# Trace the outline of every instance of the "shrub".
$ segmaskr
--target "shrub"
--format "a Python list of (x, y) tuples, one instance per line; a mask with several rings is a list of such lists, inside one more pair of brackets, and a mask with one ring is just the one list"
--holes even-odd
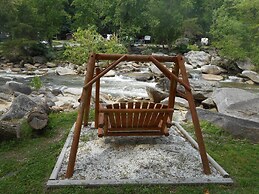
[(187, 49), (188, 47), (188, 50), (195, 51), (200, 51), (199, 47), (195, 44), (191, 45), (188, 45)]
[(32, 40), (20, 39), (16, 39), (14, 40), (10, 40), (3, 43), (2, 55), (9, 60), (13, 62), (18, 62), (22, 60), (23, 60), (26, 62), (30, 62), (32, 57), (35, 56), (47, 56), (48, 52), (48, 48), (43, 44), (37, 41)]
[(36, 76), (37, 77), (33, 77), (30, 83), (31, 86), (37, 90), (39, 90), (42, 86), (43, 85), (41, 80), (40, 77)]
[(90, 52), (101, 53), (126, 53), (127, 49), (121, 44), (119, 44), (119, 42), (116, 36), (112, 36), (114, 37), (112, 39), (108, 41), (93, 29), (91, 28), (87, 30), (83, 30), (79, 28), (74, 34), (73, 36), (75, 40), (68, 45), (67, 44), (66, 49), (64, 53), (65, 57), (70, 61), (77, 64), (82, 64), (88, 60), (88, 57)]

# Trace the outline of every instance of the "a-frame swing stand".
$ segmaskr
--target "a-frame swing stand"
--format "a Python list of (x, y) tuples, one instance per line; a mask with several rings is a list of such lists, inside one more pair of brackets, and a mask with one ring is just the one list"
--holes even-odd
[[(92, 86), (95, 82), (96, 84), (95, 115), (95, 127), (98, 128), (98, 134), (100, 137), (113, 135), (118, 136), (139, 135), (137, 136), (150, 135), (168, 135), (167, 126), (168, 122), (171, 122), (175, 100), (175, 96), (178, 95), (184, 98), (188, 101), (194, 127), (196, 137), (203, 166), (204, 174), (211, 174), (202, 134), (197, 114), (194, 100), (182, 56), (172, 56), (140, 55), (104, 54), (97, 54), (93, 53), (89, 57), (86, 74), (79, 107), (70, 154), (68, 164), (66, 175), (66, 178), (70, 178), (73, 175), (82, 124), (87, 127), (88, 123)], [(152, 105), (152, 110), (150, 110), (151, 105), (130, 104), (126, 105), (121, 105), (121, 109), (115, 106), (109, 110), (104, 108), (99, 105), (99, 100), (100, 78), (106, 74), (109, 71), (117, 66), (121, 61), (153, 62), (157, 67), (170, 81), (170, 85), (168, 106)], [(114, 61), (102, 70), (100, 68), (95, 66), (96, 61), (103, 60)], [(156, 119), (153, 119), (151, 115), (147, 123), (153, 122), (154, 125), (150, 126), (147, 124), (147, 126), (141, 121), (144, 119), (138, 119), (141, 120), (136, 122), (134, 118), (148, 118), (150, 114), (156, 115)], [(171, 73), (162, 63), (164, 62), (170, 62), (174, 63), (174, 68)], [(120, 115), (118, 122), (113, 121), (104, 115), (109, 115), (114, 114), (116, 119), (116, 115)], [(181, 85), (185, 88), (185, 92), (181, 92), (177, 91), (177, 83)], [(114, 129), (115, 123), (120, 123), (120, 127)], [(149, 126), (153, 130), (146, 131)], [(125, 133), (124, 128), (129, 128)], [(158, 127), (154, 128), (155, 123)], [(110, 125), (110, 131), (107, 129)], [(124, 127), (122, 123), (126, 123)], [(132, 134), (131, 128), (134, 130)]]

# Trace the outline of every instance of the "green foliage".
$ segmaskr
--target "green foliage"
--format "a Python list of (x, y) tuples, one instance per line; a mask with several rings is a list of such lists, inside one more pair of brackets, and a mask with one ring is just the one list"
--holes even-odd
[(172, 45), (173, 41), (180, 37), (183, 31), (183, 26), (184, 22), (188, 17), (193, 7), (193, 5), (192, 1), (187, 0), (181, 1), (181, 3), (180, 4), (177, 0), (165, 1), (160, 1), (150, 0), (149, 3), (151, 20), (150, 20), (152, 27), (151, 29), (153, 37), (154, 38), (156, 42), (166, 44), (170, 47)]
[(42, 86), (43, 85), (41, 80), (39, 76), (34, 76), (36, 77), (33, 77), (30, 83), (31, 86), (37, 90), (39, 90)]
[(13, 39), (15, 40), (10, 40), (3, 43), (2, 49), (3, 49), (2, 55), (11, 61), (16, 62), (18, 62), (22, 60), (26, 62), (30, 62), (31, 61), (31, 57), (36, 56), (47, 56), (48, 52), (49, 52), (47, 47), (43, 44), (39, 43), (38, 41), (22, 39)]
[(0, 25), (1, 27), (0, 32), (5, 32), (11, 35), (12, 38), (15, 39), (24, 38), (34, 40), (44, 39), (51, 40), (54, 35), (58, 34), (62, 24), (63, 20), (67, 15), (64, 9), (64, 4), (67, 0), (46, 0), (42, 1), (34, 0), (10, 0), (12, 1), (0, 0), (0, 18), (1, 16)]
[(142, 55), (151, 55), (153, 52), (154, 51), (150, 48), (148, 47), (143, 50), (141, 52)]
[(180, 44), (174, 47), (173, 48), (173, 49), (175, 52), (183, 54), (189, 51), (190, 51), (188, 47), (188, 45), (184, 44)]
[(236, 1), (229, 0), (225, 0), (223, 4), (219, 9), (215, 11), (214, 18), (214, 22), (211, 30), (214, 40), (214, 45), (220, 49), (220, 53), (232, 59), (237, 60), (242, 60), (248, 57), (259, 67), (259, 58), (258, 54), (259, 48), (258, 41), (259, 43), (259, 33), (258, 28), (259, 14), (259, 0), (254, 0), (248, 1), (244, 0)]
[(109, 41), (105, 39), (98, 33), (92, 28), (91, 28), (87, 30), (83, 30), (79, 28), (74, 34), (75, 41), (70, 43), (66, 48), (64, 55), (71, 61), (77, 64), (81, 64), (86, 63), (88, 59), (89, 53), (93, 52), (98, 53), (126, 53), (127, 51), (125, 47), (121, 44), (119, 44), (119, 42), (116, 36), (114, 37)]
[(188, 47), (188, 50), (196, 51), (200, 51), (199, 47), (195, 44), (191, 45), (188, 45), (187, 49)]

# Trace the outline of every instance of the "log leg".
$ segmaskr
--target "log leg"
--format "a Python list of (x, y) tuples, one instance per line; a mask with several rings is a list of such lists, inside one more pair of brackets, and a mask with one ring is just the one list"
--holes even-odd
[[(191, 90), (187, 90), (185, 87), (186, 95), (186, 97), (188, 101), (192, 118), (193, 123), (195, 130), (195, 134), (197, 139), (198, 147), (199, 145), (199, 150), (201, 157), (202, 162), (205, 175), (206, 174), (211, 174), (211, 170), (210, 169), (204, 142), (202, 134), (198, 117), (196, 110), (196, 106), (195, 105), (193, 96), (191, 92)], [(178, 57), (180, 61), (179, 66), (181, 71), (182, 77), (184, 82), (190, 86), (188, 78), (184, 64), (184, 62), (181, 56), (178, 56)]]
[[(76, 157), (81, 130), (84, 115), (87, 115), (87, 116), (84, 121), (86, 125), (87, 122), (88, 124), (88, 116), (90, 110), (90, 106), (91, 92), (92, 87), (88, 87), (87, 89), (83, 89), (81, 99), (78, 113), (75, 127), (74, 132), (73, 140), (72, 143), (69, 158), (68, 165), (66, 173), (66, 178), (68, 178), (72, 177), (74, 169)], [(87, 81), (91, 80), (93, 76), (95, 61), (95, 55), (91, 55), (89, 60), (87, 73), (86, 80)]]

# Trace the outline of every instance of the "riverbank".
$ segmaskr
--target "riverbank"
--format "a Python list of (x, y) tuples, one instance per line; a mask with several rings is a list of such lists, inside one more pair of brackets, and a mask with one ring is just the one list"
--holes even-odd
[[(1, 157), (0, 160), (0, 193), (90, 193), (173, 193), (201, 193), (207, 191), (211, 193), (258, 193), (258, 180), (257, 173), (259, 169), (257, 164), (259, 147), (246, 141), (233, 139), (222, 130), (207, 123), (202, 123), (202, 126), (208, 153), (221, 165), (227, 170), (234, 181), (234, 185), (230, 186), (218, 185), (175, 186), (165, 185), (147, 186), (139, 185), (138, 187), (130, 185), (115, 187), (110, 186), (97, 188), (69, 187), (65, 188), (46, 190), (46, 182), (49, 177), (69, 131), (75, 119), (76, 113), (59, 113), (50, 115), (50, 121), (44, 134), (39, 136), (27, 130), (27, 136), (15, 141), (1, 143), (0, 150)], [(194, 132), (190, 124), (184, 126), (190, 133)]]

